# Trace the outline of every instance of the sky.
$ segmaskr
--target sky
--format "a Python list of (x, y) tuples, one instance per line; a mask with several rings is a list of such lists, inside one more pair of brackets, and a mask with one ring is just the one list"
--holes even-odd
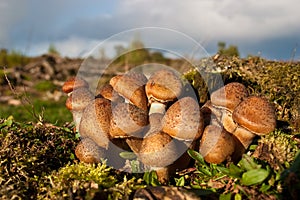
[[(5, 48), (9, 50), (17, 50), (28, 55), (40, 55), (47, 52), (49, 45), (53, 44), (62, 55), (71, 57), (84, 56), (100, 45), (108, 55), (113, 55), (114, 47), (119, 44), (126, 45), (137, 35), (147, 46), (154, 42), (157, 48), (164, 48), (184, 54), (190, 54), (193, 47), (191, 40), (202, 46), (209, 55), (215, 54), (217, 50), (217, 45), (220, 40), (229, 45), (237, 45), (242, 58), (248, 55), (255, 55), (278, 60), (300, 60), (300, 14), (299, 10), (300, 0), (185, 0), (162, 0), (158, 1), (144, 0), (44, 0), (0, 0), (0, 48)], [(152, 31), (153, 34), (143, 35)], [(152, 29), (148, 27), (157, 27)]]

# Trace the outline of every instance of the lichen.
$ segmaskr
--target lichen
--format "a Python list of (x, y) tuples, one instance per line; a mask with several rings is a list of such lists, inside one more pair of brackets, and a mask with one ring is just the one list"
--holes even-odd
[(287, 134), (283, 132), (280, 130), (275, 130), (275, 131), (267, 135), (263, 136), (259, 139), (257, 148), (256, 148), (253, 156), (262, 160), (264, 160), (269, 163), (271, 167), (272, 167), (276, 170), (278, 170), (290, 167), (290, 163), (292, 163), (299, 149), (299, 143), (295, 140), (293, 135)]

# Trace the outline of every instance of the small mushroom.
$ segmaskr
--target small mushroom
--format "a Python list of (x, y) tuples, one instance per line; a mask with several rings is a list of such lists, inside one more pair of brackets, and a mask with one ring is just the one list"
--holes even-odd
[(239, 125), (233, 133), (237, 138), (243, 145), (245, 149), (249, 146), (256, 134), (260, 136), (268, 134), (274, 130), (276, 126), (276, 119), (275, 110), (273, 106), (269, 103), (267, 99), (261, 97), (255, 96), (250, 96), (243, 101), (237, 106), (233, 112), (232, 117), (235, 123)]
[(232, 155), (235, 149), (235, 142), (233, 136), (224, 129), (219, 126), (213, 125), (209, 125), (205, 128), (200, 144), (200, 148), (199, 150), (201, 154), (204, 158), (206, 162), (218, 164), (223, 162)]
[(88, 88), (89, 86), (87, 82), (83, 79), (78, 77), (72, 77), (69, 79), (63, 84), (62, 89), (63, 92), (68, 94), (72, 92), (74, 90), (80, 88)]
[(83, 111), (88, 104), (94, 99), (94, 95), (85, 87), (81, 87), (72, 91), (72, 93), (71, 93), (66, 101), (66, 107), (72, 112), (74, 123), (75, 121), (76, 130), (79, 130), (79, 126)]
[(183, 152), (179, 152), (178, 142), (167, 134), (161, 131), (160, 121), (162, 120), (164, 114), (158, 113), (152, 113), (149, 117), (150, 124), (150, 128), (143, 138), (129, 138), (126, 140), (128, 144), (132, 150), (146, 167), (150, 170), (155, 170), (157, 174), (158, 178), (161, 183), (165, 183), (169, 179), (169, 175), (175, 173), (176, 167), (179, 168), (178, 165), (183, 165), (186, 163), (179, 163), (175, 166), (173, 165)]
[(162, 129), (164, 132), (177, 139), (180, 140), (192, 141), (198, 139), (202, 134), (204, 126), (204, 121), (202, 113), (196, 100), (191, 97), (185, 97), (180, 99), (170, 106), (166, 113), (165, 113), (164, 117), (162, 121)]
[(205, 106), (211, 110), (211, 111), (216, 117), (228, 132), (231, 132), (235, 130), (237, 126), (233, 121), (232, 117), (232, 113), (235, 108), (248, 96), (248, 93), (246, 88), (243, 84), (236, 82), (232, 82), (217, 90), (211, 94), (211, 100), (209, 104), (208, 102)]
[(112, 114), (111, 103), (109, 100), (102, 98), (96, 98), (88, 104), (83, 113), (82, 116), (79, 128), (79, 132), (81, 137), (83, 138), (87, 137), (91, 139), (99, 146), (105, 149), (107, 149), (109, 144), (109, 137), (110, 119)]
[(96, 97), (102, 97), (107, 99), (113, 102), (117, 103), (124, 102), (124, 98), (119, 95), (116, 91), (114, 91), (113, 87), (109, 84), (107, 84), (103, 86), (98, 89), (96, 93), (97, 94)]
[(215, 91), (211, 94), (211, 102), (214, 106), (226, 109), (232, 112), (235, 108), (242, 100), (248, 96), (248, 93), (246, 87), (242, 84), (237, 82), (233, 82), (227, 84), (223, 87)]
[(111, 138), (117, 138), (134, 137), (132, 136), (138, 137), (142, 137), (141, 133), (144, 128), (148, 125), (148, 114), (146, 111), (139, 108), (134, 105), (127, 103), (119, 103), (112, 109), (112, 114), (109, 133)]
[(149, 113), (149, 115), (156, 112), (160, 113), (164, 113), (165, 111), (166, 104), (175, 100), (179, 97), (182, 91), (182, 82), (180, 79), (173, 71), (165, 69), (162, 69), (157, 71), (151, 75), (145, 87), (146, 93), (148, 100), (149, 104), (151, 105)]
[(102, 148), (97, 145), (92, 139), (88, 138), (85, 138), (80, 141), (75, 150), (75, 154), (78, 159), (82, 162), (89, 163), (100, 163), (101, 161), (101, 159), (105, 158), (105, 149)]
[(122, 75), (118, 75), (110, 79), (110, 84), (116, 92), (117, 92), (131, 103), (141, 109), (145, 111), (148, 111), (147, 102), (147, 98), (145, 92), (145, 83), (144, 81), (148, 79), (142, 74), (134, 73), (129, 73)]

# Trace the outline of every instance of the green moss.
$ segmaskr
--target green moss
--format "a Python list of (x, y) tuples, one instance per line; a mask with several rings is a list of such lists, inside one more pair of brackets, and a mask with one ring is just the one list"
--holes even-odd
[(15, 122), (10, 118), (6, 120), (0, 120), (0, 169), (0, 195), (4, 199), (10, 199), (13, 197), (18, 197), (22, 199), (36, 199), (38, 192), (39, 185), (45, 181), (44, 175), (45, 176), (74, 160), (73, 154), (77, 140), (74, 134), (69, 127), (59, 127), (34, 124), (30, 123), (22, 124)]
[(260, 159), (264, 160), (269, 163), (271, 167), (272, 167), (276, 170), (281, 170), (285, 168), (289, 168), (290, 167), (290, 163), (292, 163), (295, 158), (296, 154), (299, 150), (299, 143), (296, 141), (294, 136), (283, 132), (283, 131), (279, 130), (275, 130), (275, 131), (267, 135), (261, 137), (258, 142), (258, 146), (255, 151), (254, 156)]

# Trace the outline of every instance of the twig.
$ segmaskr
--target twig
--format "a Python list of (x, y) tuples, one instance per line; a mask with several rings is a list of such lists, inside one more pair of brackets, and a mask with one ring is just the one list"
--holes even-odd
[[(27, 94), (26, 89), (24, 86), (24, 91), (25, 97), (21, 97), (21, 95), (17, 93), (16, 89), (14, 87), (11, 83), (7, 75), (6, 71), (6, 67), (4, 65), (3, 70), (4, 68), (4, 74), (5, 80), (6, 80), (11, 91), (15, 96), (15, 97), (21, 101), (21, 103), (25, 109), (26, 110), (40, 123), (43, 123), (43, 111), (41, 114), (37, 114), (34, 106), (32, 102), (28, 97)], [(30, 109), (25, 105), (29, 104), (31, 107), (31, 109)]]

